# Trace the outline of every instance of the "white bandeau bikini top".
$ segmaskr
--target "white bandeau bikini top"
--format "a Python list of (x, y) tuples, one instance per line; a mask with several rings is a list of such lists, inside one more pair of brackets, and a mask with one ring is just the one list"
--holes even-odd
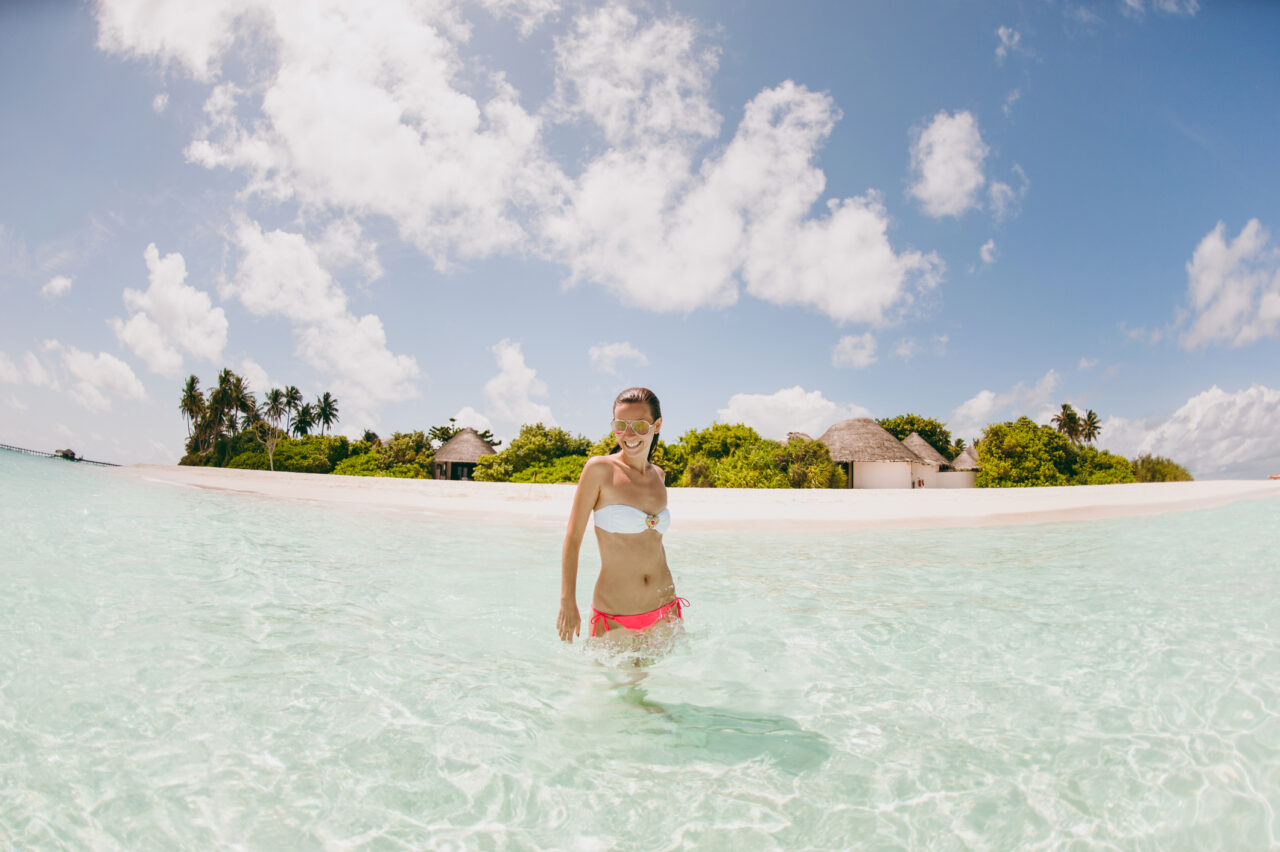
[(670, 525), (670, 512), (665, 508), (655, 515), (647, 513), (633, 506), (621, 504), (611, 504), (594, 509), (594, 520), (595, 526), (607, 532), (630, 534), (641, 533), (652, 528), (663, 535)]

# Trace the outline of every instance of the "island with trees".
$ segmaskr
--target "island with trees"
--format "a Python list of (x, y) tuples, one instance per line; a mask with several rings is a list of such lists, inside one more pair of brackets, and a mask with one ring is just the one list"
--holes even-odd
[[(330, 433), (339, 421), (339, 401), (328, 391), (307, 402), (296, 386), (269, 389), (260, 401), (244, 378), (224, 368), (206, 394), (193, 374), (182, 387), (179, 407), (189, 430), (181, 464), (324, 474), (432, 478), (435, 453), (463, 430), (454, 420), (422, 430), (395, 432), (386, 439), (367, 429), (358, 440)], [(1169, 459), (1147, 454), (1131, 460), (1093, 446), (1102, 430), (1099, 417), (1091, 409), (1082, 415), (1066, 403), (1046, 426), (1025, 417), (989, 425), (971, 445), (953, 436), (942, 421), (908, 413), (875, 421), (901, 442), (914, 432), (947, 461), (955, 461), (966, 449), (977, 458), (976, 487), (1028, 487), (1192, 480), (1187, 470)], [(848, 477), (821, 441), (793, 432), (784, 442), (766, 438), (747, 425), (713, 423), (705, 428), (686, 431), (675, 443), (659, 440), (653, 457), (672, 487), (769, 488), (846, 488)], [(476, 459), (472, 476), (476, 481), (557, 483), (577, 481), (588, 458), (610, 452), (616, 446), (611, 432), (593, 440), (556, 426), (525, 424), (505, 449), (488, 430), (476, 433), (494, 452)]]

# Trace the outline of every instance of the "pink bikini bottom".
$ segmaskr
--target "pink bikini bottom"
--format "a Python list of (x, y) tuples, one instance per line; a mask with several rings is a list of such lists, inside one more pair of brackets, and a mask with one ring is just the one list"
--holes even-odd
[(645, 613), (617, 615), (602, 612), (593, 607), (590, 622), (590, 636), (600, 636), (612, 629), (611, 623), (629, 630), (638, 631), (649, 627), (661, 620), (673, 609), (677, 618), (682, 618), (682, 606), (689, 606), (689, 602), (685, 599), (678, 597), (667, 604)]

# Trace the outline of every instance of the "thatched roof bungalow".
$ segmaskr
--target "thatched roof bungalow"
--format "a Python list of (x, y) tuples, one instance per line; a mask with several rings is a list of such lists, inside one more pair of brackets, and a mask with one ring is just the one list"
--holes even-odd
[(939, 468), (950, 466), (950, 462), (939, 452), (916, 432), (912, 432), (909, 436), (902, 441), (903, 445), (912, 451), (924, 464)]
[(471, 480), (478, 458), (496, 452), (473, 428), (464, 427), (440, 448), (434, 456), (433, 466), (435, 479), (453, 480)]
[(978, 471), (980, 468), (974, 449), (970, 446), (965, 448), (951, 463), (953, 469), (959, 471)]
[(911, 488), (913, 480), (912, 465), (922, 465), (921, 459), (871, 418), (851, 418), (832, 426), (818, 439), (827, 446), (833, 460), (840, 464), (846, 475), (850, 488)]

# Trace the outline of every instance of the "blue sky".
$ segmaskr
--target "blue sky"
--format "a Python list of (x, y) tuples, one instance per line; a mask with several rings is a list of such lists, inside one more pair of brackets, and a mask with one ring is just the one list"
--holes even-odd
[(747, 422), (769, 436), (821, 431), (843, 417), (913, 412), (942, 419), (967, 440), (989, 423), (1026, 414), (1043, 422), (1064, 401), (1100, 414), (1103, 445), (1131, 456), (1144, 450), (1174, 457), (1202, 478), (1260, 476), (1280, 470), (1280, 51), (1280, 5), (1179, 0), (839, 3), (576, 3), (547, 0), (320, 2), (17, 3), (0, 6), (0, 295), (0, 441), (125, 462), (176, 462), (187, 431), (176, 407), (183, 378), (233, 367), (259, 392), (284, 383), (338, 396), (344, 431), (422, 429), (455, 416), (510, 438), (522, 423), (543, 420), (595, 437), (604, 431), (616, 390), (643, 383), (663, 398), (667, 438), (718, 420)]

